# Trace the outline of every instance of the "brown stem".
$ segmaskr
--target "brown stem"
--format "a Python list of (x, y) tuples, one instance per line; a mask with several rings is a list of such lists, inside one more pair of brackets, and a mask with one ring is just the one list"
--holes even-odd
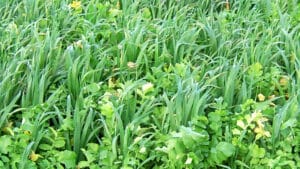
[(226, 9), (229, 10), (230, 10), (230, 5), (229, 0), (226, 0), (226, 4), (225, 2), (226, 5)]

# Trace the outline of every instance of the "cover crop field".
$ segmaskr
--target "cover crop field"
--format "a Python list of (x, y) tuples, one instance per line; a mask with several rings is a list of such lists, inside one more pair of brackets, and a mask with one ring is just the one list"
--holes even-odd
[(300, 0), (109, 0), (0, 0), (0, 169), (179, 169), (222, 169), (300, 169), (300, 94)]

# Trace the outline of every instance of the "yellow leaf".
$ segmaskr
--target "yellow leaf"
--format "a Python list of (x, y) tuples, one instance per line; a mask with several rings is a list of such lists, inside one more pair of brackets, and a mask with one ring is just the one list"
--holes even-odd
[(143, 154), (146, 152), (146, 148), (144, 147), (142, 147), (139, 152)]
[(258, 134), (262, 134), (263, 132), (263, 128), (260, 127), (256, 127), (254, 130), (254, 132)]
[(262, 113), (259, 111), (255, 110), (251, 115), (251, 119), (253, 120), (260, 119), (262, 117)]
[(191, 164), (192, 162), (192, 158), (188, 157), (185, 163), (187, 165)]
[(149, 82), (145, 84), (142, 86), (142, 89), (143, 93), (147, 93), (152, 90), (153, 90), (154, 87), (152, 83)]
[(74, 41), (74, 46), (82, 49), (83, 47), (82, 42), (83, 41), (79, 40), (75, 42)]
[(241, 135), (241, 131), (235, 128), (235, 129), (232, 130), (232, 134), (235, 135)]
[(134, 140), (134, 144), (138, 143), (141, 139), (142, 141), (142, 137), (136, 137)]
[(279, 81), (279, 84), (284, 87), (287, 86), (289, 78), (286, 76), (282, 76)]
[(132, 69), (136, 67), (136, 63), (132, 62), (128, 62), (127, 64), (128, 68), (131, 68)]
[(272, 107), (276, 106), (276, 103), (275, 105), (272, 101), (269, 105)]
[(109, 10), (109, 14), (113, 17), (120, 15), (122, 12), (123, 11), (116, 9), (112, 8)]
[(73, 9), (77, 10), (81, 8), (81, 2), (79, 1), (73, 1), (70, 5), (69, 3), (69, 7), (73, 8)]
[(260, 93), (261, 94), (257, 94), (259, 95), (257, 96), (259, 101), (261, 102), (265, 100), (265, 96), (264, 95)]
[(237, 122), (237, 126), (241, 127), (242, 129), (246, 129), (246, 126), (242, 120), (238, 120)]
[(271, 137), (271, 135), (269, 131), (265, 131), (264, 135), (267, 137)]
[(23, 133), (26, 135), (31, 135), (31, 131), (25, 130)]
[(274, 99), (276, 97), (273, 93), (273, 95), (269, 96), (268, 97), (269, 100)]
[(14, 136), (14, 133), (11, 127), (5, 127), (1, 130), (4, 132), (11, 135), (12, 136)]
[(33, 150), (29, 157), (31, 161), (35, 162), (36, 161), (40, 158), (42, 158), (42, 156), (38, 154), (36, 154)]

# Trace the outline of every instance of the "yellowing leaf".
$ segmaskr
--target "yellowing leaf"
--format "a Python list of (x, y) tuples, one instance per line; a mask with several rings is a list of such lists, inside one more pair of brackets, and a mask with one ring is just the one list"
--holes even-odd
[(144, 147), (142, 147), (139, 152), (143, 154), (146, 152), (146, 148)]
[(134, 140), (134, 144), (138, 143), (141, 139), (142, 141), (142, 137), (136, 137)]
[(152, 89), (153, 91), (153, 84), (149, 82), (147, 83), (142, 86), (142, 90), (144, 94), (145, 94), (151, 91)]
[(242, 129), (246, 129), (246, 126), (242, 120), (238, 120), (237, 122), (237, 126), (241, 127)]
[(73, 1), (70, 5), (69, 3), (69, 7), (75, 9), (76, 10), (81, 9), (81, 2), (79, 1)]
[(257, 96), (259, 101), (261, 102), (265, 100), (265, 96), (264, 95), (260, 93), (261, 94), (257, 94), (259, 95)]
[(192, 158), (188, 157), (185, 163), (187, 165), (191, 164), (192, 162)]
[(282, 76), (279, 81), (279, 84), (284, 87), (288, 85), (288, 80), (290, 79), (286, 76)]
[(116, 80), (113, 78), (109, 78), (108, 81), (108, 87), (110, 88), (114, 88), (116, 85)]
[(271, 137), (271, 135), (269, 131), (265, 131), (262, 127), (256, 127), (254, 130), (254, 131), (257, 135), (256, 136), (256, 140), (262, 137)]
[(241, 133), (241, 131), (235, 128), (235, 129), (232, 130), (232, 134), (235, 135), (240, 135)]
[(36, 161), (40, 158), (42, 158), (42, 156), (38, 154), (36, 154), (33, 150), (29, 157), (31, 161), (35, 162)]
[(262, 113), (259, 111), (254, 111), (251, 115), (251, 121), (258, 119), (262, 117)]
[(6, 128), (3, 128), (3, 131), (6, 133), (12, 135), (10, 136), (14, 136), (14, 133), (12, 129), (8, 127), (4, 127)]
[(77, 40), (79, 41), (74, 42), (74, 46), (79, 48), (82, 49), (83, 49), (82, 40)]
[(132, 62), (128, 62), (127, 64), (128, 68), (131, 68), (132, 69), (136, 67), (136, 63)]
[(109, 11), (110, 16), (114, 17), (119, 15), (123, 12), (121, 10), (117, 9), (111, 8)]
[(269, 98), (267, 99), (271, 100), (275, 98), (276, 97), (274, 94), (267, 97)]
[(31, 131), (25, 130), (23, 133), (26, 135), (31, 135)]

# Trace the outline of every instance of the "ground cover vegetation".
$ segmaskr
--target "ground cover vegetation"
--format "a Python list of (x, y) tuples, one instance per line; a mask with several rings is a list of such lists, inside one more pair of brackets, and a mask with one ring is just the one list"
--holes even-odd
[(0, 0), (0, 168), (25, 169), (43, 168), (44, 169), (80, 168), (102, 169), (152, 169), (210, 168), (293, 169), (300, 168), (300, 125), (299, 121), (300, 81), (300, 2), (296, 0), (168, 0), (84, 0), (80, 1), (62, 0)]

